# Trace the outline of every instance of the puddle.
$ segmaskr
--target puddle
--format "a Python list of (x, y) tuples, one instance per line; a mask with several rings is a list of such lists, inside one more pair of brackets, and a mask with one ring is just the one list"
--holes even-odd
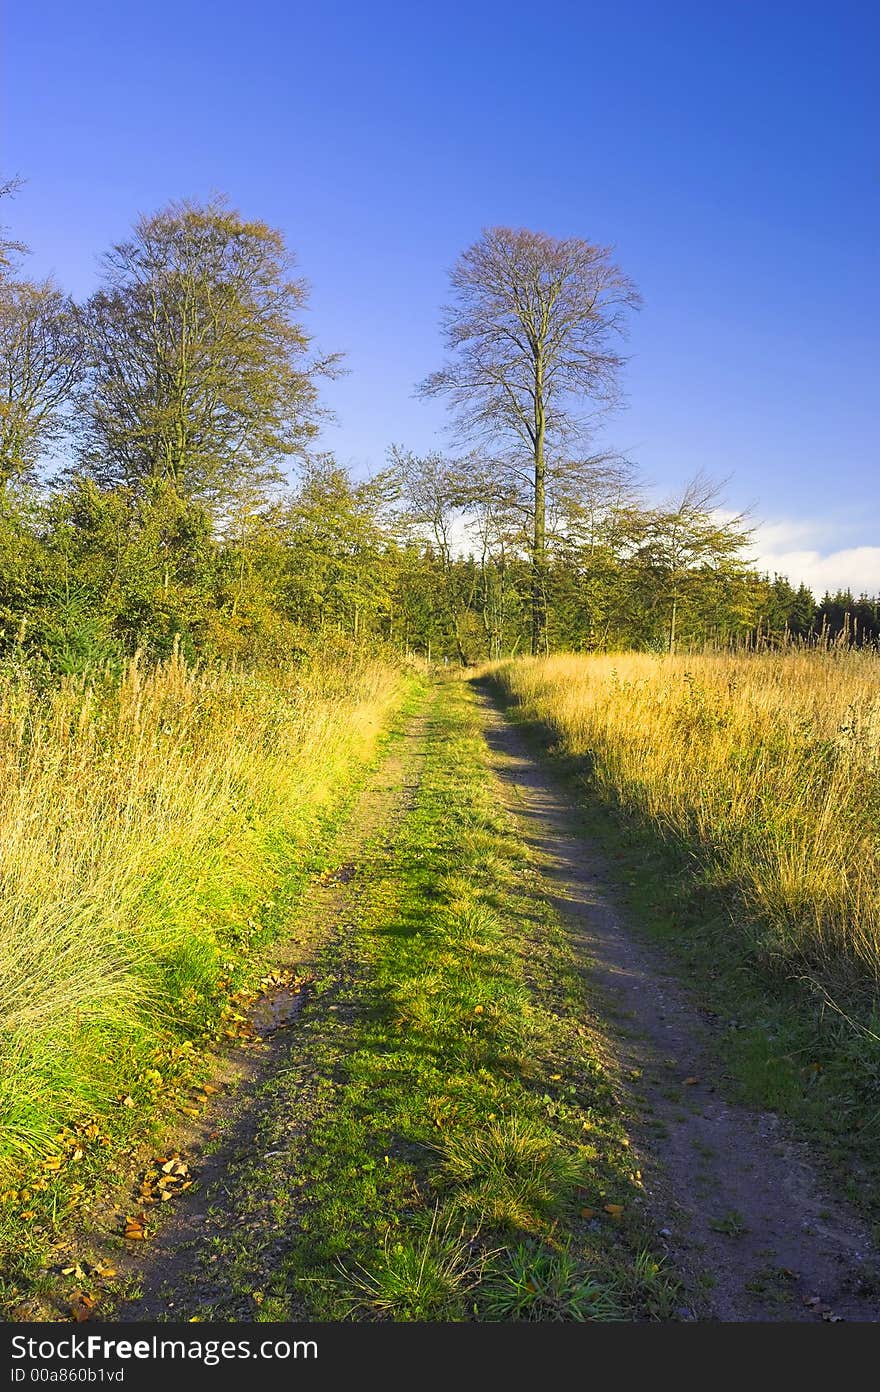
[(254, 1004), (250, 1013), (250, 1022), (258, 1036), (267, 1037), (293, 1024), (303, 1008), (306, 994), (303, 989), (284, 986), (276, 989), (260, 997)]

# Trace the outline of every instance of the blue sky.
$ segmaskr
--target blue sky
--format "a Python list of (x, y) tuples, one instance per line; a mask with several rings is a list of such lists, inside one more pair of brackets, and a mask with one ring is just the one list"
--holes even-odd
[(360, 473), (379, 466), (392, 440), (420, 450), (445, 445), (442, 407), (413, 399), (413, 387), (442, 357), (437, 324), (448, 268), (484, 226), (503, 222), (610, 244), (645, 298), (628, 343), (627, 406), (605, 425), (606, 439), (632, 456), (657, 496), (671, 492), (699, 467), (726, 477), (729, 505), (756, 509), (759, 557), (820, 589), (842, 583), (880, 592), (880, 490), (877, 486), (878, 236), (880, 205), (880, 5), (864, 3), (787, 3), (783, 0), (547, 5), (450, 0), (442, 6), (408, 4), (154, 1), (149, 5), (47, 0), (6, 10), (3, 51), (2, 168), (29, 180), (8, 216), (35, 252), (31, 265), (82, 296), (95, 284), (98, 253), (124, 235), (134, 216), (176, 198), (226, 191), (236, 205), (283, 228), (312, 287), (311, 327), (322, 346), (346, 351), (349, 374), (327, 393), (339, 419), (324, 441)]

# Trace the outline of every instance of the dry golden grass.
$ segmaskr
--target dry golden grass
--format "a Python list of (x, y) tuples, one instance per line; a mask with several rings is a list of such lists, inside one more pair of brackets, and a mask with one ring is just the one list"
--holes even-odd
[(210, 1003), (230, 965), (223, 958), (247, 951), (248, 925), (284, 874), (308, 853), (310, 837), (371, 754), (401, 689), (400, 676), (383, 664), (355, 660), (313, 668), (307, 676), (213, 670), (194, 672), (177, 660), (146, 674), (133, 662), (121, 680), (68, 681), (41, 693), (27, 673), (0, 678), (0, 1156), (44, 1148), (58, 1124), (87, 1107), (100, 1111), (115, 1080), (114, 1059), (173, 1018), (184, 1036), (210, 1019)]
[(641, 654), (523, 659), (496, 667), (495, 676), (525, 713), (551, 729), (564, 753), (589, 759), (598, 788), (693, 847), (718, 883), (739, 889), (758, 928), (762, 952), (785, 959), (798, 959), (834, 968), (849, 964), (876, 981), (880, 975), (880, 657), (871, 652), (791, 650), (782, 653), (661, 657)]

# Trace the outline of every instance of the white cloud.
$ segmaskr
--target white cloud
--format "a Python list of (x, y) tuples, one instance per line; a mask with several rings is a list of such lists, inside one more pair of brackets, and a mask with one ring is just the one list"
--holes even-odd
[(864, 593), (873, 596), (880, 594), (880, 546), (859, 544), (841, 547), (846, 532), (855, 530), (854, 525), (842, 526), (832, 521), (782, 520), (759, 524), (753, 540), (754, 562), (761, 570), (786, 576), (795, 585), (805, 583), (819, 599), (827, 591), (848, 589), (857, 595)]

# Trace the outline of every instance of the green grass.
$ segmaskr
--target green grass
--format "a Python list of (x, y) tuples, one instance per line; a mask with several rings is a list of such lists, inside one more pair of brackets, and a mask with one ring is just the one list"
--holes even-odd
[[(289, 776), (263, 804), (240, 805), (235, 818), (225, 805), (212, 838), (164, 851), (129, 912), (135, 921), (154, 925), (159, 948), (141, 972), (155, 981), (153, 992), (132, 996), (126, 1011), (101, 1018), (99, 994), (91, 1011), (80, 1007), (65, 1034), (46, 1030), (47, 1039), (12, 1033), (4, 1040), (0, 1095), (2, 1181), (0, 1185), (0, 1311), (13, 1311), (25, 1297), (53, 1289), (52, 1250), (73, 1230), (86, 1231), (117, 1168), (125, 1173), (127, 1153), (158, 1138), (199, 1103), (192, 1088), (205, 1077), (206, 1055), (222, 1038), (239, 993), (247, 994), (259, 981), (270, 945), (289, 931), (304, 886), (332, 862), (334, 841), (369, 773), (382, 756), (388, 736), (387, 722), (402, 717), (423, 699), (421, 683), (405, 675), (390, 682), (373, 708), (353, 680), (349, 700), (331, 708), (340, 732), (323, 738), (321, 770), (312, 775), (291, 758)], [(75, 980), (80, 993), (88, 986), (89, 964), (101, 951), (85, 937)], [(355, 714), (359, 702), (370, 727), (346, 734), (343, 716)], [(45, 1048), (45, 1067), (38, 1075), (39, 1047)], [(256, 686), (249, 696), (253, 707), (259, 699)], [(165, 920), (175, 929), (160, 935)]]
[(238, 1178), (242, 1205), (217, 1249), (229, 1287), (194, 1299), (190, 1312), (201, 1318), (242, 1317), (254, 1288), (260, 1291), (260, 1317), (329, 1320), (666, 1318), (675, 1284), (666, 1272), (641, 1260), (650, 1243), (641, 1192), (612, 1084), (588, 1024), (584, 985), (563, 932), (508, 815), (501, 811), (470, 689), (452, 681), (440, 683), (428, 727), (424, 765), (411, 805), (392, 833), (380, 838), (358, 864), (356, 905), (314, 966), (318, 984), (298, 1023), (291, 1062), (263, 1092), (258, 1150), (273, 1155), (271, 1174), (249, 1162)]

